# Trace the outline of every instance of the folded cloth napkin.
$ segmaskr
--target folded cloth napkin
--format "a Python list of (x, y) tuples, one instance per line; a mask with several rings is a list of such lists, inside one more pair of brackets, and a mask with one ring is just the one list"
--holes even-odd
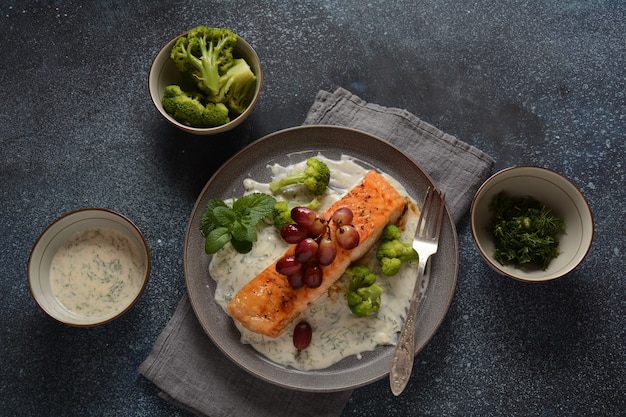
[(319, 92), (303, 124), (319, 124), (343, 126), (360, 130), (385, 140), (400, 149), (414, 160), (431, 178), (436, 186), (446, 193), (446, 203), (456, 223), (468, 209), (476, 190), (488, 177), (494, 164), (493, 159), (484, 152), (441, 131), (405, 110), (385, 107), (368, 103), (344, 89), (340, 88), (332, 93), (324, 91)]
[[(242, 370), (228, 359), (210, 340), (197, 321), (186, 294), (181, 300), (173, 316), (159, 336), (149, 355), (139, 368), (139, 372), (154, 383), (161, 391), (162, 397), (200, 416), (223, 417), (241, 417), (309, 416), (324, 417), (339, 416), (352, 392), (318, 393), (296, 392), (264, 382)], [(447, 193), (447, 202), (453, 218), (458, 221), (468, 209), (475, 191), (489, 175), (494, 163), (491, 157), (476, 148), (440, 131), (404, 110), (369, 104), (340, 87), (333, 93), (322, 91), (318, 93), (304, 123), (346, 126), (372, 134), (391, 143), (413, 158), (422, 169), (429, 174), (437, 186)]]

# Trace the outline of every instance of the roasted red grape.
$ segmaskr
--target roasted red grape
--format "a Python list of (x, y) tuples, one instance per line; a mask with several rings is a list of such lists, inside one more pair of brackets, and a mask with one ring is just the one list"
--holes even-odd
[(298, 243), (295, 249), (294, 254), (297, 261), (303, 264), (307, 263), (315, 257), (318, 250), (319, 245), (314, 239), (310, 238), (306, 238)]
[(306, 266), (304, 270), (304, 276), (303, 280), (305, 285), (310, 288), (316, 288), (320, 286), (322, 282), (323, 276), (323, 272), (319, 264), (314, 263)]
[(293, 334), (293, 343), (295, 348), (299, 351), (306, 349), (310, 345), (312, 338), (312, 329), (309, 323), (304, 321), (301, 321), (295, 326)]
[(286, 243), (293, 244), (298, 243), (306, 238), (308, 234), (308, 230), (303, 226), (296, 224), (291, 223), (286, 225), (282, 228), (280, 233), (282, 238)]
[(331, 264), (334, 260), (336, 256), (337, 250), (334, 241), (330, 237), (326, 237), (321, 239), (318, 245), (318, 249), (316, 255), (317, 260), (320, 265), (327, 265)]
[(360, 241), (360, 236), (358, 232), (354, 226), (350, 225), (344, 225), (336, 229), (336, 238), (337, 244), (341, 247), (345, 249), (352, 249), (358, 246)]
[(346, 207), (342, 207), (337, 209), (332, 216), (332, 221), (338, 226), (347, 225), (352, 224), (353, 214), (352, 210)]
[(313, 210), (307, 207), (298, 206), (291, 209), (291, 218), (298, 224), (307, 228), (311, 227), (316, 220), (318, 214)]
[(302, 269), (302, 264), (296, 260), (295, 256), (288, 255), (290, 256), (285, 256), (279, 259), (276, 263), (276, 271), (281, 274), (289, 276), (296, 273)]

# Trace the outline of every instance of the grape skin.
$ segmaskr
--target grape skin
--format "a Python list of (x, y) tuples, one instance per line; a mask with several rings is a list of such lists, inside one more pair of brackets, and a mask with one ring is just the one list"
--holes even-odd
[(334, 241), (328, 237), (324, 237), (320, 242), (318, 246), (318, 250), (316, 254), (316, 258), (319, 264), (324, 266), (329, 265), (333, 262), (337, 254), (337, 250)]
[(344, 225), (348, 225), (352, 223), (353, 219), (353, 214), (352, 210), (346, 207), (343, 207), (336, 210), (332, 216), (332, 220), (337, 227)]
[(320, 286), (322, 282), (323, 278), (323, 272), (319, 264), (314, 263), (306, 266), (304, 270), (304, 278), (303, 278), (305, 285), (310, 288), (316, 288)]
[(306, 238), (297, 244), (294, 252), (296, 260), (303, 264), (305, 264), (314, 259), (319, 248), (318, 243), (314, 239), (310, 238)]
[(336, 236), (337, 244), (344, 249), (352, 249), (358, 246), (360, 242), (360, 236), (358, 232), (354, 226), (350, 225), (343, 225), (336, 230)]
[(295, 348), (299, 351), (306, 349), (310, 345), (312, 338), (312, 329), (309, 323), (304, 321), (301, 321), (295, 326), (292, 338), (293, 342)]
[(296, 273), (302, 269), (302, 264), (296, 260), (295, 256), (289, 255), (290, 256), (285, 256), (279, 259), (276, 264), (276, 271), (281, 274), (289, 276)]
[(282, 228), (280, 233), (283, 240), (287, 243), (294, 244), (298, 243), (303, 240), (308, 236), (308, 229), (298, 224), (291, 223), (286, 225)]
[(298, 206), (291, 209), (291, 218), (298, 224), (302, 226), (307, 228), (311, 227), (317, 218), (317, 213), (313, 210), (307, 207)]

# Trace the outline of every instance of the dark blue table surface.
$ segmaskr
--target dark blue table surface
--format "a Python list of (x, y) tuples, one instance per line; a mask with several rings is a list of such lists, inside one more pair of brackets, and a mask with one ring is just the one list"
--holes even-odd
[[(182, 263), (183, 236), (194, 201), (211, 174), (237, 150), (268, 133), (301, 124), (317, 90), (343, 87), (373, 103), (405, 109), (441, 129), (489, 153), (497, 162), (494, 170), (521, 164), (543, 165), (567, 175), (586, 194), (595, 216), (596, 231), (593, 247), (580, 267), (563, 279), (534, 286), (498, 276), (479, 258), (470, 235), (467, 216), (458, 224), (460, 267), (456, 294), (442, 327), (418, 357), (407, 393), (393, 398), (386, 379), (354, 391), (343, 417), (394, 415), (475, 416), (625, 416), (626, 350), (625, 210), (626, 126), (626, 3), (620, 0), (588, 1), (393, 1), (175, 1), (0, 1), (1, 109), (0, 128), (0, 416), (182, 416), (189, 415), (158, 397), (156, 387), (136, 372), (185, 291)], [(153, 255), (150, 282), (138, 304), (120, 320), (92, 330), (69, 328), (52, 321), (33, 303), (26, 282), (26, 263), (33, 242), (48, 223), (65, 212), (88, 206), (112, 208), (130, 217), (145, 233)], [(256, 48), (266, 73), (262, 97), (250, 118), (231, 133), (209, 138), (190, 136), (169, 126), (156, 112), (148, 93), (147, 76), (152, 59), (165, 41), (197, 24), (230, 27)]]

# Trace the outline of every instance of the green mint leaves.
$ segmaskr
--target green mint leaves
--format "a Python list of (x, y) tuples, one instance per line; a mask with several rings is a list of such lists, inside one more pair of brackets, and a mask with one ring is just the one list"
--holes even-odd
[(274, 198), (268, 194), (258, 193), (252, 193), (235, 200), (231, 208), (223, 201), (219, 199), (212, 199), (208, 201), (200, 222), (200, 229), (205, 237), (205, 253), (214, 254), (225, 245), (230, 242), (239, 253), (248, 253), (252, 248), (253, 243), (257, 241), (256, 225), (264, 218), (272, 213), (275, 202)]

